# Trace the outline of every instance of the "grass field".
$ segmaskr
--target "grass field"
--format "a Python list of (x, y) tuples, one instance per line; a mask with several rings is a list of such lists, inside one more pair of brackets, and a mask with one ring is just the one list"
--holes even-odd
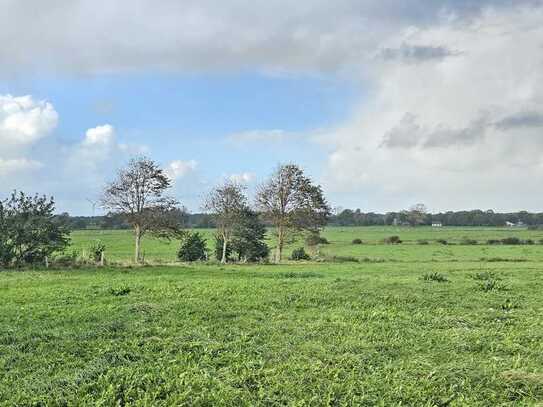
[[(440, 245), (432, 241), (441, 238), (457, 243), (466, 237), (482, 241), (511, 235), (539, 240), (542, 232), (498, 229), (451, 229), (333, 228), (323, 234), (332, 242), (320, 249), (334, 255), (355, 256), (365, 261), (357, 263), (292, 263), (281, 265), (184, 265), (152, 267), (0, 272), (0, 405), (297, 405), (448, 405), (455, 406), (536, 405), (543, 402), (543, 246)], [(123, 232), (101, 233), (111, 257), (131, 257), (130, 234)], [(145, 244), (147, 256), (174, 256), (176, 246), (149, 240)], [(82, 249), (95, 235), (79, 232), (73, 236), (74, 245)], [(377, 244), (386, 236), (397, 234), (407, 243), (396, 246)], [(349, 243), (357, 236), (367, 243), (357, 246)], [(416, 244), (421, 239), (433, 240), (427, 245)]]
[[(331, 244), (321, 246), (320, 250), (322, 254), (341, 256), (352, 256), (362, 259), (397, 261), (434, 261), (481, 260), (501, 258), (513, 260), (518, 259), (543, 261), (543, 245), (524, 246), (492, 246), (484, 244), (490, 239), (500, 239), (513, 236), (538, 242), (543, 239), (543, 230), (531, 231), (525, 229), (505, 228), (438, 228), (423, 227), (419, 228), (399, 227), (349, 227), (343, 228), (327, 228), (322, 234)], [(120, 261), (131, 261), (133, 257), (133, 242), (131, 230), (100, 231), (87, 230), (72, 232), (72, 248), (82, 251), (89, 247), (93, 240), (99, 239), (105, 243), (107, 248), (106, 257), (111, 260)], [(179, 244), (175, 241), (171, 242), (150, 238), (144, 238), (143, 249), (146, 261), (176, 261), (176, 254)], [(383, 239), (392, 235), (398, 235), (405, 244), (394, 246), (382, 244)], [(208, 246), (212, 248), (214, 230), (199, 230), (208, 240)], [(460, 245), (461, 241), (466, 238), (479, 241), (480, 245), (475, 246)], [(353, 245), (351, 241), (356, 238), (363, 239), (364, 245)], [(442, 238), (453, 244), (445, 246), (435, 241)], [(298, 244), (291, 245), (285, 252), (288, 256), (293, 248), (303, 244), (303, 241)], [(426, 239), (431, 244), (425, 245), (417, 244), (422, 239)], [(272, 238), (269, 242), (270, 247), (275, 246)]]

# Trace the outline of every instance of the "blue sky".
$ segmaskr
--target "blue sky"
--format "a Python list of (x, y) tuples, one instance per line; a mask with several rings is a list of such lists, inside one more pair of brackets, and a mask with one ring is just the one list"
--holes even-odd
[[(319, 162), (326, 160), (326, 148), (318, 143), (293, 138), (278, 144), (231, 142), (229, 136), (257, 130), (261, 131), (278, 130), (303, 137), (321, 129), (330, 128), (347, 118), (355, 102), (360, 99), (362, 92), (347, 81), (328, 75), (265, 75), (247, 72), (232, 74), (179, 74), (155, 72), (142, 74), (116, 74), (67, 77), (23, 77), (0, 83), (0, 93), (29, 96), (52, 103), (59, 117), (54, 137), (65, 144), (78, 144), (87, 129), (106, 124), (114, 126), (117, 138), (124, 143), (145, 146), (147, 155), (164, 164), (176, 160), (195, 160), (198, 164), (197, 177), (203, 182), (211, 184), (230, 174), (251, 173), (262, 180), (279, 163), (292, 161), (300, 164), (311, 174), (318, 177), (320, 172)], [(187, 181), (184, 189), (182, 182), (176, 192), (192, 210), (199, 210), (199, 186)], [(79, 210), (86, 210), (84, 203)]]
[(49, 2), (6, 0), (0, 23), (0, 197), (14, 189), (55, 195), (58, 210), (88, 215), (87, 197), (98, 197), (103, 186), (131, 156), (145, 154), (161, 163), (174, 181), (173, 194), (192, 210), (199, 210), (201, 197), (213, 185), (228, 177), (246, 183), (251, 191), (281, 162), (299, 163), (324, 189), (331, 205), (374, 211), (400, 210), (422, 201), (433, 211), (462, 209), (539, 210), (540, 195), (532, 185), (543, 177), (543, 2), (539, 0), (439, 0), (313, 0), (260, 2), (201, 0), (116, 0), (53, 0)]

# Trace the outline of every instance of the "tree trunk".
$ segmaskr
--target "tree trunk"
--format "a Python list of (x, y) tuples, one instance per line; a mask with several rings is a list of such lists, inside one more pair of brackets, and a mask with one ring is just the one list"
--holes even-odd
[(283, 228), (284, 227), (280, 226), (278, 228), (277, 241), (276, 256), (275, 261), (276, 263), (280, 263), (282, 259), (283, 245), (284, 243)]
[(226, 256), (227, 246), (227, 242), (226, 237), (225, 239), (223, 235), (223, 240), (222, 257), (221, 262), (222, 264), (226, 264), (227, 259)]
[(137, 265), (140, 261), (141, 255), (140, 256), (141, 248), (141, 229), (139, 225), (136, 225), (134, 230), (135, 232), (135, 255), (134, 260)]

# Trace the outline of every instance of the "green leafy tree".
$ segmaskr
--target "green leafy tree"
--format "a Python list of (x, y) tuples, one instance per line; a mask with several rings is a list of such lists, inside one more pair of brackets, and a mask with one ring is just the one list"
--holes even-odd
[[(230, 243), (226, 247), (226, 258), (234, 256), (237, 261), (250, 262), (262, 261), (269, 256), (269, 248), (265, 242), (266, 226), (261, 220), (256, 212), (247, 207), (241, 211), (238, 223), (234, 226)], [(223, 258), (224, 243), (218, 234), (216, 237), (216, 246), (215, 253), (218, 260)]]
[(67, 227), (55, 220), (54, 212), (55, 206), (54, 200), (45, 196), (28, 196), (21, 192), (14, 191), (8, 199), (0, 202), (0, 261), (2, 265), (7, 266), (14, 264), (19, 265), (43, 262), (46, 258), (54, 253), (63, 251), (69, 243), (69, 231)]

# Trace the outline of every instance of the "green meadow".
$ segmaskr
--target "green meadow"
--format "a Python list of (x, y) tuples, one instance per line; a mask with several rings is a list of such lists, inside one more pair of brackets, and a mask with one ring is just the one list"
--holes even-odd
[[(333, 227), (325, 229), (322, 234), (331, 244), (319, 246), (319, 254), (334, 256), (353, 256), (359, 259), (398, 261), (443, 261), (476, 260), (500, 257), (510, 259), (543, 260), (543, 244), (513, 246), (506, 245), (495, 246), (486, 244), (487, 240), (517, 237), (524, 240), (531, 239), (538, 244), (543, 238), (543, 230), (534, 231), (514, 228), (464, 228), (456, 227), (444, 228), (418, 227), (385, 227)], [(72, 248), (83, 253), (94, 240), (100, 240), (106, 244), (106, 258), (113, 261), (131, 261), (133, 257), (133, 236), (130, 230), (87, 230), (72, 232)], [(143, 241), (143, 251), (146, 262), (174, 262), (180, 242), (161, 240), (146, 236)], [(395, 235), (399, 236), (403, 242), (401, 245), (383, 245), (383, 239)], [(212, 250), (214, 230), (209, 229), (197, 230), (208, 239), (208, 246)], [(287, 258), (293, 248), (303, 246), (303, 239), (299, 239), (298, 243), (292, 244), (285, 252)], [(461, 243), (466, 239), (476, 240), (478, 244), (474, 246)], [(363, 245), (353, 245), (352, 241), (357, 238), (363, 241)], [(270, 235), (268, 243), (270, 247), (274, 247), (273, 239)], [(448, 245), (439, 244), (440, 239), (447, 240)], [(427, 241), (427, 245), (421, 244), (421, 240)]]
[[(7, 271), (0, 272), (0, 405), (39, 406), (89, 405), (186, 406), (286, 406), (402, 406), (530, 406), (543, 404), (543, 248), (541, 231), (483, 228), (370, 228), (328, 228), (323, 234), (331, 243), (317, 248), (321, 261), (264, 265), (177, 264), (157, 266), (89, 268), (84, 269)], [(84, 231), (72, 233), (72, 247), (82, 251), (97, 237), (106, 243), (108, 260), (127, 261), (132, 257), (132, 235), (126, 231)], [(178, 243), (145, 239), (146, 260), (174, 261)], [(487, 240), (514, 236), (535, 241), (534, 245), (486, 245)], [(396, 234), (404, 243), (386, 246), (382, 240)], [(466, 239), (477, 240), (478, 244), (461, 244)], [(351, 244), (358, 237), (364, 244)], [(211, 238), (213, 231), (202, 232)], [(437, 243), (444, 238), (449, 244)]]

